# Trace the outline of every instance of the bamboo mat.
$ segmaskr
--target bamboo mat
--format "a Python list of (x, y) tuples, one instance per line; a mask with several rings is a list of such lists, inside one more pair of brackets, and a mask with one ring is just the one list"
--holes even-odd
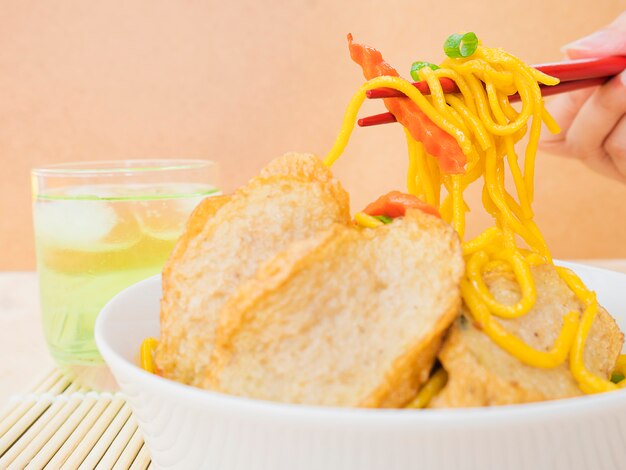
[(63, 376), (60, 371), (54, 370), (43, 377), (34, 385), (29, 393), (12, 397), (7, 407), (0, 412), (0, 469), (80, 469), (121, 469), (144, 470), (152, 467), (149, 454), (131, 411), (120, 394), (98, 393), (80, 387)]

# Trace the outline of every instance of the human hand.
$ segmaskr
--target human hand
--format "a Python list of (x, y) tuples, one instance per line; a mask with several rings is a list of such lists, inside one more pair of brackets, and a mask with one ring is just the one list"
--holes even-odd
[[(542, 138), (541, 148), (547, 152), (581, 160), (592, 169), (615, 179), (626, 182), (626, 70), (600, 87), (585, 89), (556, 96), (547, 104), (548, 109), (561, 127), (562, 133), (555, 135), (549, 134)], [(590, 35), (566, 45), (563, 49), (569, 58), (573, 59), (614, 55), (626, 55), (626, 11), (608, 26)]]

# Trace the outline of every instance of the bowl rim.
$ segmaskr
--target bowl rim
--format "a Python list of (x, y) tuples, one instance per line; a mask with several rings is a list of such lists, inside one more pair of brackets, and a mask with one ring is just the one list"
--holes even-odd
[[(146, 286), (159, 282), (162, 277), (158, 274), (130, 286), (116, 295), (107, 303), (98, 316), (95, 327), (95, 339), (101, 354), (113, 371), (118, 369), (142, 382), (144, 390), (159, 390), (159, 394), (165, 394), (212, 409), (216, 408), (226, 412), (235, 410), (239, 413), (286, 420), (332, 420), (333, 424), (369, 423), (379, 425), (423, 424), (430, 426), (443, 426), (468, 427), (480, 422), (481, 426), (506, 422), (509, 426), (514, 418), (516, 424), (544, 420), (556, 414), (562, 419), (564, 414), (574, 417), (583, 414), (591, 414), (611, 406), (626, 403), (626, 389), (614, 392), (532, 403), (473, 408), (426, 409), (420, 410), (351, 408), (290, 404), (235, 396), (198, 388), (173, 381), (147, 372), (118, 353), (105, 339), (104, 329), (111, 311), (121, 302), (130, 291), (145, 290)], [(626, 274), (615, 271), (569, 262), (554, 260), (557, 264), (578, 270), (582, 269), (602, 275), (621, 276), (626, 284)]]

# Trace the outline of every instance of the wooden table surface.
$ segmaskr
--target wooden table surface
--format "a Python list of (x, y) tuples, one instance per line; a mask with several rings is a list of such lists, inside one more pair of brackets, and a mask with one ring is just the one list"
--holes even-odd
[[(11, 395), (26, 391), (32, 383), (53, 366), (53, 362), (48, 353), (44, 339), (40, 320), (37, 279), (35, 272), (0, 272), (0, 408)], [(626, 259), (609, 259), (607, 260), (577, 260), (578, 262), (626, 273)]]

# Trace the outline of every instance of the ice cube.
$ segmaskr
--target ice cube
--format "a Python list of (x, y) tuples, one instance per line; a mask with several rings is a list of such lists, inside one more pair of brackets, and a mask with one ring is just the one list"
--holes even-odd
[(143, 233), (157, 240), (174, 240), (179, 237), (189, 216), (201, 199), (202, 198), (181, 198), (179, 199), (165, 199), (146, 201), (142, 201), (137, 204), (135, 215)]
[(75, 248), (92, 245), (105, 237), (117, 223), (116, 211), (107, 204), (100, 201), (78, 201), (67, 200), (63, 201), (40, 201), (35, 204), (35, 235), (46, 243), (62, 247)]

